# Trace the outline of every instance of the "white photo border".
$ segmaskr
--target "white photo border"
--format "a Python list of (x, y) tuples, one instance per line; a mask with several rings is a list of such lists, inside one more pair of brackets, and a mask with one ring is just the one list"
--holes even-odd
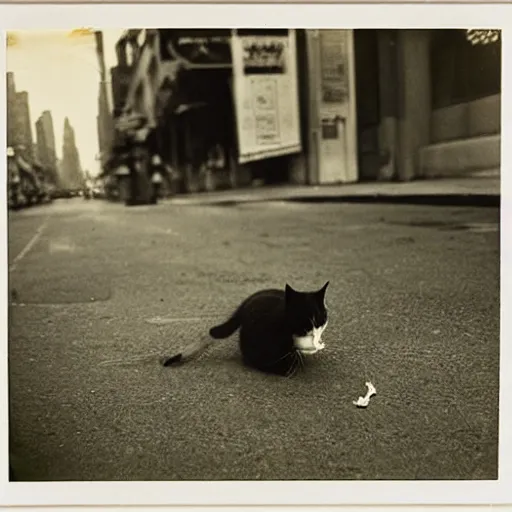
[[(0, 360), (0, 419), (0, 505), (14, 506), (185, 505), (371, 505), (407, 504), (442, 505), (495, 505), (511, 503), (512, 485), (512, 400), (505, 391), (512, 390), (512, 354), (510, 316), (506, 315), (512, 283), (510, 268), (510, 227), (512, 219), (510, 204), (510, 173), (502, 172), (501, 230), (501, 322), (499, 479), (495, 481), (370, 481), (198, 482), (59, 482), (37, 483), (8, 482), (7, 457), (8, 452), (7, 419), (8, 402), (7, 329), (7, 293), (2, 294), (2, 338)], [(510, 64), (512, 57), (512, 6), (505, 4), (316, 4), (142, 4), (0, 4), (0, 20), (1, 42), (5, 48), (5, 31), (25, 29), (55, 29), (83, 27), (111, 28), (132, 27), (161, 27), (161, 20), (170, 19), (175, 27), (231, 27), (250, 26), (317, 28), (502, 28), (503, 93), (502, 98), (502, 141), (512, 141), (512, 112)], [(0, 222), (7, 243), (7, 220), (6, 189), (3, 188)], [(502, 147), (502, 169), (512, 169), (509, 145), (505, 143)], [(0, 125), (0, 152), (6, 147), (5, 117)], [(7, 289), (7, 244), (1, 254), (4, 271), (2, 275)], [(0, 105), (6, 105), (5, 80), (0, 80)], [(6, 157), (0, 159), (0, 175), (6, 176)], [(5, 51), (0, 53), (0, 69), (5, 70)], [(0, 115), (6, 116), (2, 107)]]

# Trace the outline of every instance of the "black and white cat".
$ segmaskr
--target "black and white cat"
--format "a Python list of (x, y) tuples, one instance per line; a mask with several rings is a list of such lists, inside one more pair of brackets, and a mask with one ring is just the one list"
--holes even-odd
[[(295, 374), (303, 362), (302, 355), (311, 355), (323, 349), (322, 335), (328, 323), (328, 317), (325, 301), (325, 295), (329, 281), (320, 290), (312, 292), (298, 292), (286, 283), (285, 290), (271, 289), (260, 291), (250, 296), (243, 302), (226, 322), (210, 329), (210, 336), (214, 339), (222, 339), (230, 336), (239, 328), (239, 344), (244, 363), (248, 366), (264, 372), (287, 376)], [(211, 340), (193, 343), (182, 352), (164, 360), (162, 365), (167, 366), (191, 359), (205, 349), (212, 341)]]

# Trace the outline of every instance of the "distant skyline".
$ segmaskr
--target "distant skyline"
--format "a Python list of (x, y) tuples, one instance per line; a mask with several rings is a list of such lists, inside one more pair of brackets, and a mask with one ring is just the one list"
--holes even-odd
[[(96, 52), (94, 35), (70, 36), (72, 29), (68, 30), (44, 30), (18, 31), (9, 33), (10, 40), (15, 40), (16, 44), (8, 46), (6, 64), (7, 71), (13, 72), (17, 92), (24, 91), (28, 92), (33, 140), (36, 140), (35, 122), (45, 110), (49, 110), (53, 118), (57, 156), (61, 160), (64, 129), (64, 120), (67, 116), (74, 129), (76, 142), (83, 168), (95, 176), (99, 171), (99, 163), (95, 160), (99, 152), (97, 128), (99, 81), (99, 67)], [(125, 29), (103, 29), (104, 39), (105, 60), (108, 73), (107, 80), (110, 80), (110, 68), (116, 65), (115, 43)]]
[(40, 163), (47, 168), (54, 183), (58, 183), (59, 179), (57, 171), (57, 161), (56, 156), (55, 133), (51, 112), (47, 110), (43, 112), (36, 122), (36, 137), (37, 155)]

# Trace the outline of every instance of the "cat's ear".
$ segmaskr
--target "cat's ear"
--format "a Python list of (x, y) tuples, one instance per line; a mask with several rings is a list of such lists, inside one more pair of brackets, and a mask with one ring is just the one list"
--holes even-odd
[(329, 284), (329, 281), (327, 281), (324, 285), (317, 293), (320, 298), (321, 296), (322, 301), (326, 300), (325, 299), (325, 295), (327, 288)]
[(285, 289), (285, 297), (288, 302), (292, 296), (296, 293), (294, 289), (287, 283), (286, 282)]

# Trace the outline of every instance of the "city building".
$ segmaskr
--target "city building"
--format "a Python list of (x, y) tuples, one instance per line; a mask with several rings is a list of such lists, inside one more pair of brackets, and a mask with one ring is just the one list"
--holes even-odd
[(8, 204), (10, 208), (18, 208), (48, 200), (49, 194), (49, 188), (48, 177), (44, 169), (38, 164), (36, 146), (33, 141), (30, 118), (30, 112), (27, 92), (16, 92), (14, 73), (9, 72), (6, 77), (7, 85), (7, 147), (8, 173), (7, 177), (8, 187)]
[[(220, 51), (216, 62), (211, 62), (200, 55), (197, 62), (175, 57), (175, 43), (180, 46), (179, 51), (195, 50), (189, 43), (190, 30), (155, 30), (128, 31), (118, 44), (118, 56), (121, 66), (131, 65), (132, 70), (116, 125), (117, 130), (124, 138), (128, 137), (136, 145), (135, 157), (142, 164), (138, 188), (149, 195), (151, 185), (146, 172), (154, 155), (161, 156), (165, 164), (173, 172), (165, 174), (165, 188), (177, 191), (193, 191), (205, 188), (217, 188), (208, 177), (206, 165), (208, 151), (217, 150), (216, 162), (223, 165), (216, 174), (216, 182), (222, 186), (231, 186), (231, 181), (243, 174), (234, 172), (230, 164), (228, 151), (233, 150), (234, 118), (229, 82), (231, 73), (229, 43), (231, 30), (213, 31), (216, 35), (210, 45)], [(197, 30), (192, 32), (198, 37), (211, 31)], [(128, 58), (123, 54), (128, 50)], [(229, 50), (226, 55), (226, 42)], [(230, 156), (234, 162), (234, 153)]]
[(475, 42), (471, 37), (474, 31), (455, 29), (437, 30), (353, 30), (354, 45), (358, 167), (358, 180), (387, 179), (403, 180), (465, 174), (492, 170), (499, 173), (500, 154), (501, 42), (493, 34), (488, 41)]
[(74, 130), (71, 125), (67, 116), (64, 121), (64, 129), (62, 155), (60, 174), (60, 179), (64, 188), (73, 189), (83, 188), (84, 182), (84, 176), (81, 168), (78, 150), (76, 146)]
[(424, 128), (428, 133), (428, 138), (418, 151), (418, 174), (422, 177), (434, 177), (449, 174), (464, 175), (470, 173), (492, 172), (499, 176), (501, 161), (500, 157), (501, 135), (501, 35), (498, 30), (438, 30), (430, 32), (429, 45), (430, 59), (425, 58), (422, 71), (430, 77), (428, 84), (430, 90), (423, 93), (423, 97), (430, 97), (428, 123)]
[(7, 110), (7, 146), (11, 147), (15, 145), (15, 137), (16, 139), (15, 127), (16, 123), (15, 120), (17, 112), (16, 111), (16, 89), (15, 84), (14, 73), (8, 72), (6, 76), (6, 88)]
[(487, 39), (472, 39), (472, 34), (480, 32), (457, 29), (439, 30), (309, 30), (305, 31), (305, 48), (298, 47), (300, 85), (303, 91), (301, 113), (303, 156), (291, 177), (298, 182), (316, 184), (357, 181), (388, 180), (406, 181), (413, 179), (471, 174), (485, 172), (499, 173), (500, 155), (501, 44), (498, 31), (491, 31)]
[(31, 125), (28, 95), (27, 91), (16, 92), (14, 73), (8, 71), (7, 76), (7, 144), (11, 147), (17, 147), (18, 151), (22, 153), (26, 159), (32, 162), (34, 158), (33, 147), (33, 139)]
[(116, 44), (117, 65), (110, 69), (112, 90), (113, 108), (114, 118), (118, 118), (123, 109), (132, 76), (136, 63), (134, 60), (140, 49), (137, 37), (140, 31), (138, 30), (127, 30)]
[(40, 164), (47, 170), (50, 179), (54, 184), (58, 184), (57, 161), (55, 138), (52, 115), (50, 111), (44, 111), (36, 122), (36, 145), (37, 151), (36, 155)]
[(159, 154), (178, 178), (178, 190), (193, 191), (242, 186), (252, 183), (294, 182), (308, 184), (347, 183), (360, 181), (405, 180), (473, 173), (500, 173), (501, 43), (499, 31), (382, 29), (348, 30), (303, 30), (157, 29), (128, 31), (118, 43), (119, 69), (125, 70), (122, 92), (120, 86), (113, 93), (117, 107), (116, 131), (136, 143), (136, 157), (144, 170), (154, 153)]

